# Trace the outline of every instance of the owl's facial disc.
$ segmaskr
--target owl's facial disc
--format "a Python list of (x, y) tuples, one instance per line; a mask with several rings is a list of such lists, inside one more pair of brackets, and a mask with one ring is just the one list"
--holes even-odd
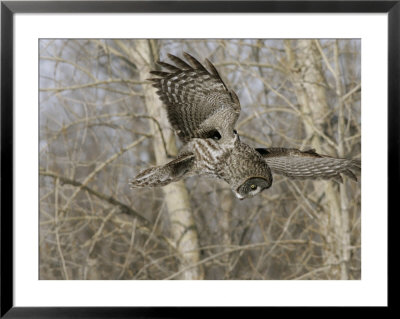
[(251, 177), (253, 178), (248, 178), (243, 184), (239, 186), (235, 192), (236, 197), (240, 199), (242, 199), (255, 196), (256, 195), (271, 186), (271, 181), (266, 179), (262, 177)]

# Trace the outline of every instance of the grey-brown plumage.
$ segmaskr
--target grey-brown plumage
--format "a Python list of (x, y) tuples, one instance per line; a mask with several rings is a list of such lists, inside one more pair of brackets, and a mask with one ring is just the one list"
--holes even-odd
[(157, 93), (166, 106), (169, 121), (182, 141), (186, 142), (192, 138), (208, 138), (213, 136), (216, 130), (226, 140), (233, 138), (233, 130), (240, 113), (240, 105), (238, 97), (233, 91), (229, 90), (221, 78), (218, 72), (209, 60), (206, 60), (207, 69), (191, 55), (183, 53), (188, 63), (175, 56), (168, 54), (168, 57), (173, 61), (174, 65), (159, 61), (158, 64), (167, 71), (151, 71), (152, 74), (158, 77), (149, 79), (157, 89)]
[[(151, 71), (157, 78), (150, 79), (158, 90), (157, 93), (166, 106), (169, 120), (181, 140), (185, 143), (176, 159), (164, 165), (146, 169), (130, 181), (131, 188), (163, 186), (190, 175), (199, 175), (213, 177), (225, 180), (231, 187), (237, 198), (241, 199), (254, 196), (272, 185), (272, 172), (296, 179), (332, 179), (338, 182), (342, 182), (342, 175), (346, 175), (352, 179), (357, 180), (356, 174), (361, 170), (361, 161), (336, 158), (316, 153), (315, 150), (302, 151), (291, 148), (254, 148), (242, 142), (234, 128), (240, 112), (240, 103), (235, 93), (229, 90), (222, 80), (214, 66), (206, 59), (208, 70), (189, 54), (183, 53), (188, 63), (172, 55), (168, 56), (176, 65), (159, 62), (157, 63), (170, 72), (158, 71)], [(215, 139), (217, 131), (219, 138)]]
[(217, 178), (225, 180), (231, 187), (236, 197), (241, 199), (254, 196), (263, 190), (270, 187), (272, 183), (272, 177), (270, 168), (264, 160), (259, 152), (240, 141), (239, 137), (235, 133), (235, 138), (231, 140), (231, 144), (222, 144), (218, 141), (209, 138), (205, 139), (197, 138), (191, 139), (182, 149), (176, 159), (164, 165), (146, 169), (129, 182), (132, 188), (162, 186), (190, 175), (197, 175)]
[(292, 148), (257, 148), (256, 150), (261, 154), (273, 173), (279, 174), (294, 179), (332, 179), (340, 183), (344, 182), (341, 175), (345, 175), (354, 180), (357, 181), (356, 175), (361, 171), (361, 161), (357, 160), (342, 159), (316, 153), (314, 149), (303, 151)]
[(166, 164), (161, 166), (148, 168), (143, 171), (130, 181), (131, 188), (163, 186), (167, 185), (172, 182), (177, 181), (191, 171), (193, 167), (195, 157), (193, 153), (181, 153), (177, 158), (170, 162)]

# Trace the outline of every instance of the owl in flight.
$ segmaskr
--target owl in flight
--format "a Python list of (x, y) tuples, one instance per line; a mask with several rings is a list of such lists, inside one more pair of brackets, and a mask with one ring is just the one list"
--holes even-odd
[(240, 113), (240, 103), (236, 94), (225, 85), (217, 70), (210, 61), (206, 59), (206, 68), (191, 55), (183, 53), (188, 63), (177, 57), (170, 54), (168, 56), (175, 65), (163, 62), (157, 62), (167, 71), (150, 71), (157, 77), (149, 79), (157, 89), (157, 93), (165, 105), (169, 121), (175, 131), (184, 144), (176, 158), (165, 165), (149, 168), (143, 171), (130, 181), (131, 188), (163, 186), (187, 176), (198, 175), (220, 178), (227, 182), (237, 198), (242, 199), (254, 196), (272, 185), (272, 173), (282, 175), (296, 179), (333, 179), (342, 183), (342, 174), (357, 180), (355, 173), (360, 170), (360, 161), (356, 160), (342, 159), (318, 154), (313, 150), (302, 151), (291, 148), (254, 148), (241, 141), (239, 136), (234, 128)]

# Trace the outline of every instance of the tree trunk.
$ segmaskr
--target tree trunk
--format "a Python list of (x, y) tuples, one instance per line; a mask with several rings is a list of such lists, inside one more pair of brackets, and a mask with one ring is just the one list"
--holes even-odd
[[(171, 225), (171, 236), (179, 256), (179, 275), (175, 278), (188, 280), (199, 279), (203, 279), (203, 274), (201, 266), (194, 266), (200, 261), (198, 236), (190, 205), (189, 195), (183, 181), (175, 182), (163, 187), (163, 191)], [(168, 153), (174, 157), (177, 153), (177, 149), (174, 136), (164, 108), (156, 93), (155, 89), (149, 85), (144, 84), (143, 91), (146, 105), (149, 116), (158, 120), (165, 140)], [(158, 58), (158, 50), (156, 40), (139, 40), (135, 42), (137, 50), (130, 52), (139, 70), (140, 78), (143, 81), (150, 77), (150, 70), (154, 69), (155, 62)], [(161, 134), (156, 124), (151, 120), (151, 130), (154, 135), (153, 142), (154, 151), (157, 165), (161, 165), (171, 160), (167, 156)]]
[[(331, 154), (335, 152), (343, 156), (342, 136), (343, 122), (342, 106), (339, 104), (339, 126), (338, 143), (333, 141), (325, 134), (323, 125), (325, 116), (329, 114), (329, 107), (327, 101), (325, 85), (326, 81), (323, 75), (321, 61), (330, 62), (323, 59), (320, 44), (312, 40), (298, 40), (296, 51), (292, 49), (290, 41), (286, 41), (285, 48), (288, 58), (289, 72), (293, 84), (303, 120), (307, 143), (319, 152)], [(324, 254), (325, 264), (333, 265), (328, 276), (337, 279), (349, 279), (347, 264), (349, 260), (350, 234), (349, 229), (349, 216), (345, 185), (341, 185), (339, 191), (331, 181), (315, 182), (317, 193), (317, 199), (325, 194), (326, 202), (329, 208), (329, 214), (320, 215), (321, 229), (321, 235), (326, 243)], [(340, 83), (336, 82), (338, 102), (341, 103), (341, 90)], [(331, 68), (334, 73), (338, 72), (338, 65), (336, 71)], [(340, 75), (336, 74), (337, 80)]]

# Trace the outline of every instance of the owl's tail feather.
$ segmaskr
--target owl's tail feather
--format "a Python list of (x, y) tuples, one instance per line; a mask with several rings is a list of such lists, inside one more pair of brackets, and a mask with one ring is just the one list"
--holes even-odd
[(132, 188), (136, 188), (155, 187), (168, 185), (169, 183), (177, 181), (183, 177), (191, 168), (193, 164), (194, 156), (193, 154), (186, 154), (178, 157), (174, 160), (162, 166), (153, 167), (146, 169), (140, 173), (134, 178), (129, 181), (130, 187)]

